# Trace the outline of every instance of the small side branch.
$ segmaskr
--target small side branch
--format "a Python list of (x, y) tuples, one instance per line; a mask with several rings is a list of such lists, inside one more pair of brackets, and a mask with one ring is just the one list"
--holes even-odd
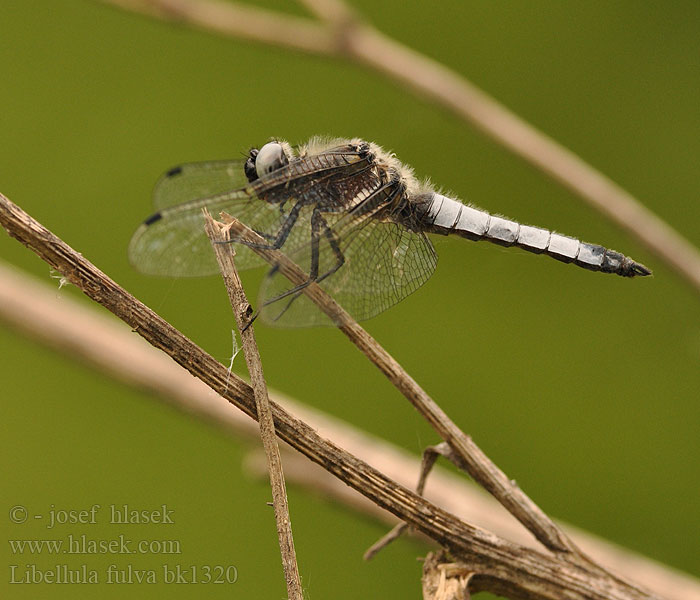
[(219, 265), (241, 338), (244, 353), (254, 393), (261, 437), (266, 455), (279, 543), (289, 600), (303, 600), (303, 595), (296, 557), (283, 470), (267, 388), (263, 373), (261, 360), (255, 339), (253, 327), (248, 325), (252, 312), (236, 268), (234, 259), (235, 251), (234, 246), (230, 244), (226, 229), (205, 211), (205, 230), (212, 244)]
[[(452, 460), (453, 454), (449, 445), (445, 442), (441, 442), (440, 444), (426, 448), (423, 453), (419, 478), (415, 492), (423, 496), (428, 477), (437, 460), (440, 455), (446, 456)], [(370, 560), (380, 551), (389, 544), (400, 537), (408, 528), (408, 525), (404, 522), (396, 525), (366, 551), (363, 557), (366, 560)]]

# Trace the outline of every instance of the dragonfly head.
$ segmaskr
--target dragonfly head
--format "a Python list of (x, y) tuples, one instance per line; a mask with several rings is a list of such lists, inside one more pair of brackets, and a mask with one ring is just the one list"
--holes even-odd
[(265, 175), (285, 166), (289, 163), (289, 158), (283, 145), (275, 141), (266, 144), (259, 149), (254, 148), (250, 150), (249, 155), (244, 168), (248, 180), (252, 182)]

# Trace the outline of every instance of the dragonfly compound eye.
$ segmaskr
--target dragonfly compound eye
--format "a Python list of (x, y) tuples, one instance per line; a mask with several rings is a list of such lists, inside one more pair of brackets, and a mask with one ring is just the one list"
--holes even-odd
[(250, 148), (249, 155), (245, 162), (244, 167), (244, 172), (249, 182), (251, 183), (257, 179), (258, 177), (255, 165), (255, 161), (259, 151), (257, 148)]
[(258, 177), (268, 174), (288, 164), (289, 160), (284, 151), (282, 145), (276, 142), (271, 142), (264, 145), (259, 151), (255, 160), (255, 166)]

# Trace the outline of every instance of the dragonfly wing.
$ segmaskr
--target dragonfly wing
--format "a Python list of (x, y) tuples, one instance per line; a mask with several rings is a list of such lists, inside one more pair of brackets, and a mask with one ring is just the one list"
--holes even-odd
[[(330, 224), (330, 234), (319, 233), (316, 241), (307, 244), (289, 257), (308, 273), (317, 247), (320, 279), (326, 273), (332, 273), (318, 284), (357, 320), (365, 320), (375, 316), (399, 302), (424, 284), (433, 273), (437, 263), (437, 256), (431, 243), (424, 233), (410, 230), (394, 222), (377, 220), (368, 215), (358, 220), (341, 219), (335, 224)], [(293, 285), (274, 268), (262, 284), (260, 302), (262, 318), (268, 323), (281, 326), (334, 325), (304, 294), (295, 294), (270, 302), (290, 289)], [(335, 244), (344, 263), (332, 272), (340, 261)]]
[(180, 204), (198, 198), (208, 198), (246, 187), (249, 184), (244, 172), (245, 159), (225, 160), (202, 162), (185, 163), (172, 168), (162, 175), (155, 185), (153, 193), (153, 203), (155, 208), (160, 210), (166, 207)]
[[(204, 231), (203, 209), (207, 208), (216, 219), (222, 211), (234, 216), (259, 232), (277, 231), (285, 215), (276, 207), (261, 200), (250, 191), (245, 189), (165, 208), (148, 219), (138, 228), (131, 240), (128, 253), (131, 263), (140, 271), (146, 274), (179, 277), (210, 275), (218, 272), (218, 266), (209, 240)], [(253, 268), (264, 264), (263, 260), (243, 245), (236, 244), (236, 266), (241, 269)]]

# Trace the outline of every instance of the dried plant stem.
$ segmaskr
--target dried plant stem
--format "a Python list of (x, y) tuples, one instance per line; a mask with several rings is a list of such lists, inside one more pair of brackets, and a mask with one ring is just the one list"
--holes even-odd
[(541, 132), (454, 71), (385, 35), (355, 15), (342, 0), (302, 0), (308, 9), (322, 20), (317, 22), (235, 3), (225, 3), (214, 0), (101, 0), (99, 1), (167, 20), (173, 20), (238, 39), (245, 39), (321, 55), (345, 58), (369, 67), (402, 84), (417, 94), (446, 108), (563, 185), (635, 237), (674, 270), (700, 294), (700, 251), (678, 232), (629, 193), (571, 151)]
[[(167, 356), (133, 334), (125, 324), (98, 308), (78, 301), (69, 290), (58, 294), (55, 287), (0, 262), (0, 320), (27, 338), (57, 350), (65, 360), (77, 360), (83, 365), (126, 385), (151, 392), (153, 399), (183, 412), (187, 417), (201, 419), (238, 439), (259, 440), (259, 426), (219, 396), (212, 393), (205, 383), (193, 377)], [(564, 523), (559, 524), (595, 560), (671, 600), (700, 599), (700, 582), (696, 579)], [(371, 465), (377, 466), (392, 479), (407, 488), (413, 487), (418, 470), (416, 458), (409, 453), (337, 419), (284, 396), (281, 402), (317, 430)], [(490, 497), (462, 478), (437, 466), (431, 476), (426, 495), (431, 502), (500, 536), (531, 548), (536, 540)], [(319, 466), (310, 464), (304, 456), (282, 446), (286, 480), (331, 498), (339, 504), (390, 525), (395, 524), (395, 517), (359, 494)], [(246, 457), (245, 466), (256, 475), (269, 477), (266, 455), (255, 450)]]
[(283, 470), (268, 393), (253, 327), (247, 327), (252, 311), (247, 299), (235, 265), (235, 251), (233, 245), (229, 243), (225, 230), (205, 212), (205, 230), (211, 241), (221, 272), (240, 334), (242, 345), (255, 399), (260, 432), (266, 456), (278, 536), (288, 596), (289, 600), (304, 600), (296, 557)]
[[(552, 600), (560, 598), (598, 600), (639, 600), (657, 597), (593, 564), (574, 564), (560, 555), (547, 555), (513, 543), (465, 523), (390, 479), (382, 473), (317, 434), (312, 428), (292, 416), (279, 406), (271, 402), (276, 432), (282, 439), (379, 506), (388, 510), (452, 552), (457, 559), (470, 566), (477, 575), (470, 580), (471, 591), (486, 590), (513, 598)], [(252, 418), (256, 418), (255, 400), (250, 387), (109, 278), (92, 264), (6, 198), (0, 194), (0, 222), (10, 234), (33, 251), (87, 295), (123, 320), (152, 345), (164, 351), (179, 364)]]
[[(586, 558), (568, 537), (513, 481), (509, 479), (447, 415), (388, 352), (379, 344), (343, 309), (314, 282), (303, 288), (303, 292), (325, 313), (337, 324), (340, 329), (415, 407), (453, 451), (453, 460), (488, 491), (546, 547), (553, 552), (565, 553), (574, 562), (586, 562)], [(227, 216), (227, 225), (235, 238), (250, 244), (250, 248), (275, 267), (296, 286), (308, 283), (308, 275), (281, 252), (266, 248), (265, 240), (235, 218)]]

